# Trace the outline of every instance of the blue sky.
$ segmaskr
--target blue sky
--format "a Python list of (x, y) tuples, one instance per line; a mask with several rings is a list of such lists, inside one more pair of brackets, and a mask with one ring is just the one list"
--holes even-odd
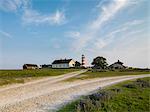
[(93, 58), (97, 56), (102, 56), (106, 57), (109, 64), (113, 63), (119, 59), (127, 66), (142, 67), (150, 67), (150, 43), (149, 36), (150, 38), (149, 27), (150, 23), (149, 18), (148, 6), (150, 2), (149, 0), (0, 0), (0, 69), (14, 69), (21, 68), (24, 63), (48, 64), (52, 62), (54, 59), (67, 58), (72, 58), (76, 60), (80, 61), (81, 55), (84, 53), (87, 59), (87, 63), (90, 64)]

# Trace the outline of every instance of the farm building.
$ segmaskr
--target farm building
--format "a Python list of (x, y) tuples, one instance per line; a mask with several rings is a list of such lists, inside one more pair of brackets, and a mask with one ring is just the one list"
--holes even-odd
[(52, 68), (70, 68), (75, 67), (75, 61), (72, 59), (62, 59), (58, 60), (54, 60), (52, 64)]
[(123, 62), (122, 62), (118, 60), (118, 61), (114, 63), (109, 66), (110, 69), (125, 69), (126, 68), (123, 64)]
[(40, 65), (42, 69), (43, 68), (52, 68), (52, 65), (47, 64), (49, 65), (43, 64), (45, 65)]
[(38, 65), (34, 64), (24, 64), (23, 67), (23, 69), (39, 69)]

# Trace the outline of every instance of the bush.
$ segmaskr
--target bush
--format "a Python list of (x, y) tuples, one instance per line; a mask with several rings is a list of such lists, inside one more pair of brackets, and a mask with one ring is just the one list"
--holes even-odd
[(149, 87), (150, 87), (150, 82), (145, 80), (139, 79), (137, 79), (136, 84), (140, 87), (146, 87), (144, 88)]
[(143, 87), (141, 88), (145, 87), (143, 88), (150, 87), (150, 82), (147, 80), (137, 79), (136, 81), (131, 84), (127, 84), (123, 85), (123, 87), (130, 88), (134, 88), (141, 87), (139, 88)]
[(94, 104), (92, 103), (92, 99), (91, 101), (88, 97), (87, 99), (80, 100), (79, 104), (77, 105), (77, 109), (75, 109), (79, 112), (83, 111), (84, 112), (92, 112), (94, 109)]
[(111, 91), (107, 91), (103, 90), (104, 91), (98, 91), (100, 92), (89, 95), (83, 99), (79, 101), (79, 102), (76, 106), (76, 112), (93, 112), (94, 110), (98, 110), (99, 108), (104, 107), (104, 102), (107, 101), (112, 98), (113, 94)]
[(114, 88), (110, 90), (116, 92), (118, 93), (122, 91), (120, 88)]
[(123, 87), (130, 88), (137, 88), (136, 84), (127, 84), (123, 85)]

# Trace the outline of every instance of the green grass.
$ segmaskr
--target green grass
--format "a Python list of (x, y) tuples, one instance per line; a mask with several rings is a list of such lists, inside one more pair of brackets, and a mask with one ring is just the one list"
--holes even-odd
[(150, 78), (141, 78), (143, 79), (139, 79), (132, 81), (126, 81), (106, 88), (102, 90), (98, 90), (96, 93), (86, 96), (84, 96), (77, 100), (73, 102), (72, 102), (58, 110), (58, 112), (149, 112), (150, 110), (150, 104), (149, 100), (150, 96), (149, 97), (150, 89)]
[(14, 83), (24, 83), (26, 79), (30, 79), (33, 78), (33, 79), (41, 77), (50, 76), (55, 76), (60, 75), (71, 72), (79, 70), (80, 69), (39, 69), (37, 70), (0, 70), (0, 86), (3, 85)]
[(150, 71), (110, 71), (102, 72), (94, 71), (96, 72), (88, 71), (84, 73), (75, 77), (70, 78), (65, 81), (67, 81), (82, 80), (92, 78), (107, 77), (119, 76), (130, 75), (135, 75), (146, 74), (150, 74)]

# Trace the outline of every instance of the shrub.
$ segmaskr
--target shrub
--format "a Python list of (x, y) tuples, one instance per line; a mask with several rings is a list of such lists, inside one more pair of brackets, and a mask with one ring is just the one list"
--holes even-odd
[(118, 88), (113, 88), (110, 90), (118, 93), (122, 91), (122, 89)]
[(113, 95), (114, 94), (110, 91), (100, 90), (102, 91), (100, 91), (97, 93), (93, 94), (89, 96), (90, 98), (95, 100), (106, 101), (110, 99)]
[(123, 87), (130, 88), (137, 88), (136, 84), (127, 84), (123, 85)]
[(104, 102), (107, 101), (112, 98), (113, 94), (111, 91), (107, 91), (103, 90), (104, 91), (98, 91), (100, 92), (89, 95), (83, 99), (79, 101), (79, 102), (76, 106), (76, 112), (93, 112), (93, 110), (99, 110), (99, 108), (104, 107)]
[(126, 84), (122, 86), (128, 88), (132, 88), (143, 87), (141, 88), (145, 87), (143, 88), (150, 87), (150, 82), (147, 80), (137, 79), (136, 81), (131, 84)]
[(92, 102), (92, 99), (91, 101), (88, 97), (87, 99), (84, 99), (80, 100), (79, 104), (77, 105), (77, 109), (75, 109), (79, 112), (83, 112), (81, 111), (86, 112), (92, 112), (93, 109), (94, 111), (94, 106)]
[(147, 80), (137, 79), (136, 84), (140, 87), (150, 87), (150, 82)]

